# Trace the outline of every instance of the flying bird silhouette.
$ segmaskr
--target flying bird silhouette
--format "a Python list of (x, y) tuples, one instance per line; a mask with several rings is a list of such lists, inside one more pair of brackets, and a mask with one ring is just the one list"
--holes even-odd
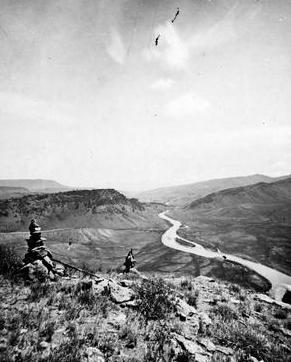
[(155, 42), (155, 46), (158, 46), (158, 42), (160, 37), (160, 34), (156, 37)]
[(179, 8), (178, 6), (177, 11), (174, 17), (171, 21), (173, 24), (179, 14), (180, 13)]

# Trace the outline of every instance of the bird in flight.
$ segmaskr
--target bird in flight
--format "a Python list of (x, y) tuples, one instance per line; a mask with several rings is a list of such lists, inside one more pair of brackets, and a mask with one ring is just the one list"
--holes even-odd
[(179, 8), (178, 6), (177, 11), (174, 17), (171, 21), (173, 24), (179, 14), (180, 12)]
[(160, 34), (156, 37), (155, 42), (155, 46), (158, 46), (158, 42), (160, 37)]

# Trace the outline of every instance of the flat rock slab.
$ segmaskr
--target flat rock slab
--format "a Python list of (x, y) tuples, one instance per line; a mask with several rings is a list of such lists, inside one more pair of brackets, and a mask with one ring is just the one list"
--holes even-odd
[(234, 352), (232, 348), (221, 346), (216, 346), (216, 351), (220, 352), (226, 355), (232, 355)]
[(212, 352), (216, 351), (216, 347), (213, 342), (212, 343), (209, 339), (205, 338), (199, 338), (198, 340), (199, 344), (200, 344), (204, 347), (210, 352)]
[(185, 350), (189, 353), (194, 355), (197, 353), (201, 354), (202, 355), (211, 355), (205, 351), (200, 345), (193, 341), (191, 341), (182, 336), (177, 334), (173, 334), (174, 337), (184, 350)]

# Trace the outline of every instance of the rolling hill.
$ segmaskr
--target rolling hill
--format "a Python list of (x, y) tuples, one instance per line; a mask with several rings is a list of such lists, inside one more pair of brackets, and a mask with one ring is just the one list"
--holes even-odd
[(155, 202), (162, 202), (177, 206), (183, 206), (188, 204), (195, 199), (201, 198), (211, 193), (225, 189), (263, 182), (269, 183), (277, 180), (277, 178), (257, 174), (248, 176), (216, 179), (183, 185), (161, 188), (142, 192), (135, 195), (135, 196), (142, 201)]
[(23, 188), (33, 193), (42, 192), (48, 193), (55, 192), (67, 191), (72, 189), (72, 187), (65, 186), (57, 182), (52, 180), (40, 179), (0, 179), (0, 187), (4, 187)]

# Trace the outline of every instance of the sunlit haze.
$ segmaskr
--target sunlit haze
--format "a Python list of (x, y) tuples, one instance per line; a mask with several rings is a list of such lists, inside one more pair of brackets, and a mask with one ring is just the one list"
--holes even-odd
[[(291, 174), (291, 101), (291, 1), (285, 0), (256, 1), (206, 0), (85, 0), (45, 0), (1, 0), (0, 27), (0, 178), (47, 178), (72, 186), (112, 187), (123, 190), (140, 190), (192, 182), (214, 178), (262, 173), (272, 176)], [(178, 6), (181, 12), (172, 24)], [(157, 46), (154, 39), (160, 34)]]

